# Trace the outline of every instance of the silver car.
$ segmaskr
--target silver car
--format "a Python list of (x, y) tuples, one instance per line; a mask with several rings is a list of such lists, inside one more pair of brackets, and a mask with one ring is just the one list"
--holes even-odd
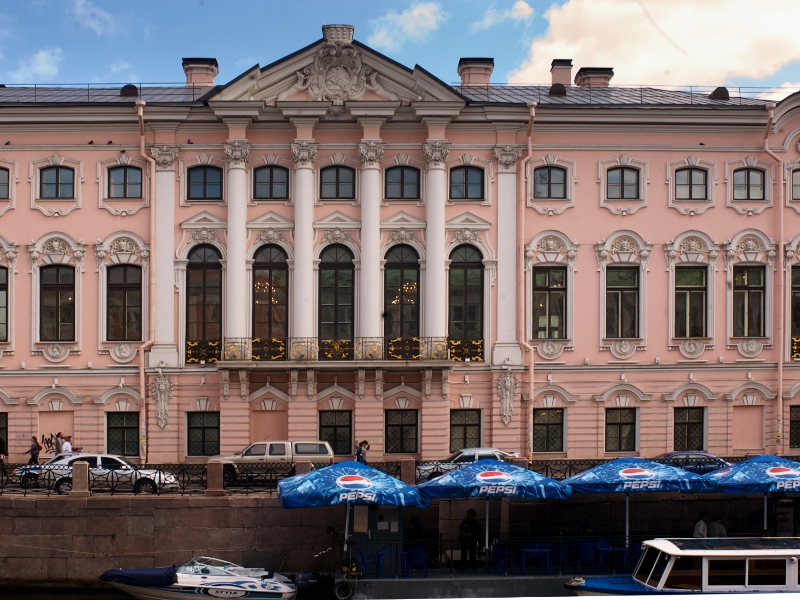
[(509, 458), (518, 457), (518, 453), (511, 453), (495, 448), (465, 448), (455, 452), (440, 461), (420, 462), (417, 466), (417, 481), (419, 482), (431, 480), (443, 474), (451, 471), (465, 464), (471, 463), (486, 459), (491, 459), (503, 461)]

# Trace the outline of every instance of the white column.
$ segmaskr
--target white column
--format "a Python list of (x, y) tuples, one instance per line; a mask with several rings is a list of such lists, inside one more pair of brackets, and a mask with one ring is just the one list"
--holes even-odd
[(156, 186), (156, 199), (150, 198), (151, 210), (155, 210), (155, 251), (151, 258), (150, 268), (154, 269), (155, 279), (155, 298), (150, 300), (151, 309), (155, 311), (155, 330), (154, 343), (149, 355), (149, 366), (154, 368), (159, 366), (170, 367), (178, 366), (179, 355), (175, 339), (175, 290), (174, 286), (175, 274), (174, 258), (175, 239), (175, 198), (176, 178), (174, 161), (180, 152), (176, 146), (162, 146), (151, 147), (151, 155), (156, 162), (155, 182)]
[(383, 157), (384, 147), (378, 139), (359, 143), (359, 154), (362, 164), (360, 192), (361, 206), (361, 263), (359, 289), (359, 325), (358, 336), (376, 338), (383, 337), (381, 296), (380, 291), (382, 287), (380, 266), (381, 260), (380, 252), (381, 242), (380, 219), (381, 185), (379, 164)]
[(314, 298), (314, 262), (313, 258), (314, 242), (314, 214), (315, 192), (313, 163), (316, 157), (317, 147), (312, 140), (299, 140), (291, 146), (293, 159), (296, 165), (293, 194), (295, 211), (294, 236), (294, 284), (292, 310), (292, 338), (309, 338), (315, 336), (314, 316), (316, 312), (313, 302)]
[(244, 140), (229, 140), (224, 146), (228, 162), (227, 183), (227, 201), (228, 205), (227, 226), (227, 257), (225, 303), (226, 320), (224, 360), (250, 360), (250, 352), (247, 303), (251, 300), (247, 284), (247, 222), (248, 184), (247, 163), (250, 159), (250, 145)]
[(495, 155), (498, 160), (498, 191), (497, 240), (498, 256), (496, 288), (497, 292), (497, 336), (492, 359), (493, 364), (521, 364), (522, 354), (517, 340), (516, 323), (517, 306), (516, 297), (516, 283), (518, 275), (516, 236), (517, 232), (516, 213), (517, 191), (516, 161), (521, 156), (521, 150), (513, 146), (495, 147)]
[(426, 278), (423, 290), (424, 298), (424, 319), (423, 336), (428, 337), (445, 337), (447, 333), (447, 285), (445, 264), (446, 260), (445, 251), (446, 242), (445, 219), (445, 206), (447, 199), (447, 186), (445, 164), (449, 151), (449, 145), (443, 141), (430, 140), (423, 146), (424, 158), (427, 163), (425, 203), (426, 209)]

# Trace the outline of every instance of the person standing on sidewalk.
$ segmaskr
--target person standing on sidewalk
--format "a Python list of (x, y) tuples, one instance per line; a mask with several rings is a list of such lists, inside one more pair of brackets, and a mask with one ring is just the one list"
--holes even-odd
[(367, 464), (367, 452), (370, 447), (368, 441), (364, 440), (357, 446), (356, 451), (356, 461), (360, 463)]
[(71, 436), (67, 436), (64, 438), (63, 447), (63, 452), (66, 453), (71, 453), (73, 452), (73, 448), (71, 442)]
[(42, 447), (39, 443), (35, 435), (31, 437), (31, 445), (28, 451), (23, 454), (30, 454), (30, 459), (27, 464), (39, 464), (39, 453)]
[(62, 434), (63, 433), (59, 431), (56, 435), (55, 440), (55, 455), (57, 456), (63, 453), (63, 449), (64, 441)]

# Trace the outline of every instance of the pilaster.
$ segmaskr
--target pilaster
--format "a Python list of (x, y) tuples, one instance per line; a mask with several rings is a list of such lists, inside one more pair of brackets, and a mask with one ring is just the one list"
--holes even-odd
[(294, 290), (291, 316), (292, 322), (291, 336), (297, 338), (306, 338), (315, 337), (314, 274), (314, 265), (313, 256), (315, 232), (313, 227), (316, 192), (314, 182), (314, 163), (317, 153), (317, 146), (312, 139), (297, 139), (291, 146), (292, 158), (295, 164), (294, 206), (295, 210), (294, 227)]
[(425, 302), (423, 333), (424, 337), (445, 337), (447, 333), (447, 309), (445, 301), (447, 294), (445, 262), (446, 233), (445, 224), (445, 207), (447, 200), (447, 188), (445, 162), (449, 153), (449, 144), (444, 140), (429, 140), (423, 146), (423, 157), (427, 164), (426, 183), (426, 279), (423, 291)]
[(361, 208), (361, 262), (359, 295), (360, 293), (360, 308), (359, 337), (378, 338), (383, 337), (382, 324), (382, 309), (380, 305), (381, 275), (381, 240), (380, 217), (381, 191), (380, 163), (384, 154), (384, 146), (380, 140), (362, 140), (358, 147), (359, 157), (362, 163), (360, 192)]

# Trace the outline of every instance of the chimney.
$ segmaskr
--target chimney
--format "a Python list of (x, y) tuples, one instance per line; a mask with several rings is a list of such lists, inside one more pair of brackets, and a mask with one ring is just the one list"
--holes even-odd
[(183, 69), (186, 75), (186, 86), (214, 86), (215, 77), (218, 73), (218, 64), (216, 58), (183, 58), (182, 63)]
[(489, 85), (494, 66), (494, 58), (460, 58), (458, 65), (458, 73), (461, 79), (461, 85)]
[(577, 73), (574, 80), (576, 85), (583, 88), (590, 87), (608, 87), (610, 81), (614, 76), (613, 68), (593, 67), (581, 67)]
[(572, 84), (572, 59), (554, 59), (551, 63), (551, 73), (552, 79), (551, 84), (561, 84), (569, 88)]

